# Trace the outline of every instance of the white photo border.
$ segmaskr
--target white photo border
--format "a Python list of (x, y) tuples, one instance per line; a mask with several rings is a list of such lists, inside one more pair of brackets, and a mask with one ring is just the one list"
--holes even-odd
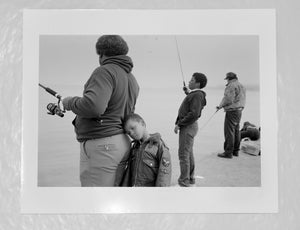
[[(276, 50), (276, 13), (274, 9), (244, 9), (242, 10), (24, 10), (23, 15), (23, 106), (22, 123), (23, 127), (22, 144), (21, 209), (21, 213), (166, 213), (278, 213), (278, 179), (277, 156), (277, 89)], [(262, 150), (261, 163), (261, 187), (201, 187), (185, 188), (179, 187), (157, 188), (119, 188), (115, 187), (105, 188), (59, 187), (38, 187), (37, 179), (38, 133), (38, 91), (39, 69), (39, 35), (94, 35), (97, 34), (148, 35), (259, 35), (260, 110)]]

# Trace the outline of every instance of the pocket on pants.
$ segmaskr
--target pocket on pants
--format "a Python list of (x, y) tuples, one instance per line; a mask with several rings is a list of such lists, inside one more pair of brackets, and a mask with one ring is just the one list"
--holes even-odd
[(80, 143), (80, 159), (83, 160), (88, 160), (90, 157), (87, 152), (86, 149), (86, 141), (82, 143)]
[[(125, 153), (121, 150), (118, 144), (110, 143), (102, 144), (102, 143), (96, 145), (92, 157), (95, 162), (90, 162), (97, 167), (101, 165), (106, 168), (112, 168), (110, 169), (116, 168), (123, 158)], [(99, 163), (94, 163), (96, 162), (100, 162)], [(96, 164), (97, 164), (99, 165), (97, 166)]]
[(198, 131), (198, 125), (197, 124), (193, 124), (189, 129), (188, 133), (187, 133), (190, 137), (194, 138), (196, 135)]
[(99, 150), (101, 152), (105, 151), (106, 152), (117, 151), (118, 149), (116, 144), (101, 144), (97, 145), (97, 150)]

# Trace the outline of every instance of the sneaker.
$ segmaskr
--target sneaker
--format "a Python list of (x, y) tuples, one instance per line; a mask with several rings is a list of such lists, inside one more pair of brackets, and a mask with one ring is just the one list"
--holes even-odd
[(225, 153), (220, 153), (216, 156), (223, 158), (232, 158), (232, 154), (230, 154), (223, 152)]

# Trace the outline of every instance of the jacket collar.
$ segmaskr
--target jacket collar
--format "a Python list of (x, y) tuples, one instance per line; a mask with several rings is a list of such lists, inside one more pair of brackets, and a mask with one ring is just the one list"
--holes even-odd
[(133, 65), (132, 59), (128, 56), (124, 55), (118, 55), (116, 56), (111, 56), (109, 57), (105, 56), (101, 58), (100, 56), (99, 58), (99, 62), (101, 66), (103, 65), (110, 64), (114, 64), (119, 66), (123, 69), (128, 73), (130, 73), (132, 71)]
[(230, 79), (226, 85), (227, 86), (233, 82), (237, 81), (237, 79), (231, 79), (231, 81)]
[(197, 88), (196, 89), (190, 90), (190, 93), (198, 91), (201, 91), (201, 89)]
[(161, 135), (158, 133), (153, 133), (155, 134), (150, 134), (150, 137), (146, 140), (143, 142), (139, 140), (132, 141), (135, 143), (139, 145), (151, 143), (152, 144), (159, 143), (159, 142), (161, 139)]

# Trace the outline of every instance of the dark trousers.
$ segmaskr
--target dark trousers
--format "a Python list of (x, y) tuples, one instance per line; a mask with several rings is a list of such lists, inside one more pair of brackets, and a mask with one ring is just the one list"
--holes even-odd
[(234, 154), (238, 154), (240, 144), (240, 140), (241, 140), (239, 128), (240, 128), (240, 122), (242, 114), (242, 110), (235, 110), (233, 111), (227, 111), (225, 116), (224, 129), (224, 138), (225, 136), (224, 148), (225, 154), (230, 155)]
[(194, 138), (196, 135), (198, 131), (198, 125), (197, 121), (192, 124), (188, 126), (184, 127), (181, 127), (179, 133), (179, 148), (178, 152), (180, 164), (180, 176), (178, 180), (179, 185), (182, 186), (186, 186), (186, 187), (190, 186), (190, 182), (194, 183), (195, 180), (194, 175), (195, 166), (193, 150)]

